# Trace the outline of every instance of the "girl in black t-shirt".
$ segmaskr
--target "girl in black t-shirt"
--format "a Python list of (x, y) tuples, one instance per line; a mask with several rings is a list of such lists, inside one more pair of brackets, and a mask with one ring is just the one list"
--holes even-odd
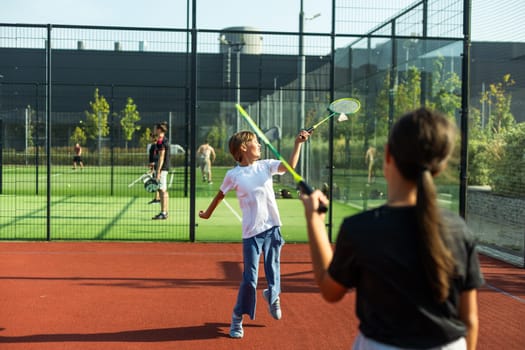
[(388, 186), (388, 201), (386, 205), (348, 218), (342, 223), (334, 252), (331, 247), (325, 228), (325, 214), (317, 211), (320, 203), (328, 204), (327, 198), (318, 190), (309, 196), (303, 195), (314, 273), (322, 295), (327, 301), (336, 302), (351, 288), (356, 288), (356, 312), (360, 322), (360, 333), (354, 343), (353, 350), (370, 349), (475, 349), (478, 331), (477, 290), (483, 282), (473, 239), (464, 222), (458, 215), (439, 210), (433, 178), (445, 168), (454, 144), (455, 127), (443, 116), (423, 108), (404, 115), (393, 127), (385, 150), (384, 173)]

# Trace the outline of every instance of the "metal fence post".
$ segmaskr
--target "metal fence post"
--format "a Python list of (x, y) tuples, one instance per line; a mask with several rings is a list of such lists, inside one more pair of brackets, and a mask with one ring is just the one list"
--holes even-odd
[(0, 119), (0, 194), (4, 193), (3, 192), (3, 144), (4, 136), (3, 123), (3, 119)]
[(189, 237), (191, 242), (195, 242), (195, 236), (196, 220), (195, 216), (196, 212), (196, 159), (195, 155), (196, 145), (196, 130), (197, 108), (197, 37), (196, 18), (197, 0), (192, 0), (192, 26), (191, 35), (192, 39), (191, 44), (191, 100), (190, 104), (191, 114), (189, 128), (191, 129), (189, 134), (190, 138), (189, 142), (190, 146), (190, 228)]
[[(335, 50), (335, 18), (336, 14), (335, 1), (337, 0), (332, 0), (332, 8), (331, 35), (330, 39), (331, 43), (330, 68), (330, 101), (335, 100)], [(333, 182), (334, 160), (334, 119), (330, 117), (329, 128), (329, 161), (328, 168), (329, 180), (328, 178), (330, 199), (333, 199)], [(328, 231), (329, 241), (332, 242), (333, 238), (333, 206), (329, 206), (328, 219)]]
[(467, 175), (468, 159), (468, 124), (470, 88), (470, 53), (471, 7), (471, 0), (464, 0), (463, 21), (463, 46), (462, 69), (461, 114), (461, 148), (460, 171), (459, 206), (459, 214), (466, 219), (467, 182), (468, 174)]
[(50, 242), (51, 238), (51, 164), (51, 124), (52, 100), (51, 96), (52, 88), (52, 68), (51, 70), (52, 54), (51, 37), (52, 25), (48, 23), (47, 28), (46, 62), (46, 154), (47, 175), (46, 212), (46, 240)]

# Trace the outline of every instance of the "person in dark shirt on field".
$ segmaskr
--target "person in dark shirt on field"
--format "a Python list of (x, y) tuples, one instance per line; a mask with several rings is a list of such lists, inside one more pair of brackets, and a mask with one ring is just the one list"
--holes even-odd
[(436, 349), (476, 349), (478, 329), (477, 290), (483, 283), (474, 240), (465, 223), (458, 215), (439, 209), (433, 177), (444, 170), (454, 144), (455, 127), (443, 116), (423, 108), (404, 115), (392, 128), (385, 151), (384, 173), (388, 186), (388, 200), (387, 205), (344, 219), (333, 252), (325, 230), (325, 214), (317, 211), (319, 203), (328, 204), (328, 199), (318, 190), (310, 196), (301, 196), (305, 207), (314, 273), (322, 295), (330, 303), (341, 299), (348, 289), (356, 288), (356, 312), (360, 322), (359, 333), (353, 345), (353, 350)]
[[(148, 145), (149, 167), (151, 173), (155, 175), (155, 166), (157, 162), (158, 158), (157, 152), (156, 151), (156, 147), (157, 137), (154, 130), (150, 135), (151, 140), (151, 144)], [(160, 192), (158, 189), (155, 193), (155, 198), (148, 202), (148, 204), (153, 204), (160, 203)]]
[(156, 178), (159, 184), (161, 211), (158, 215), (155, 216), (151, 219), (158, 220), (164, 220), (168, 218), (168, 204), (169, 198), (167, 190), (167, 180), (170, 162), (170, 145), (168, 140), (165, 135), (167, 128), (166, 122), (157, 124), (155, 129), (157, 137), (155, 148), (155, 156), (158, 157), (155, 167), (156, 173)]

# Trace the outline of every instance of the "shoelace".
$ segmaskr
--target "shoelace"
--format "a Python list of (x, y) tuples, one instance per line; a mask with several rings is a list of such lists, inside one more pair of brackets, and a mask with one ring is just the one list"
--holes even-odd
[(272, 311), (278, 311), (280, 308), (280, 301), (281, 300), (277, 299), (276, 300), (272, 305), (271, 303), (271, 307)]
[(232, 329), (237, 330), (241, 329), (242, 325), (242, 315), (241, 317), (237, 317), (235, 314), (232, 318)]

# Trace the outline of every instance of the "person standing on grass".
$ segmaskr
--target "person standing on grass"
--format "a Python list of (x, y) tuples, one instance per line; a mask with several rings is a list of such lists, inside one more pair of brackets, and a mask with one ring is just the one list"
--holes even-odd
[(170, 156), (170, 148), (169, 141), (164, 134), (167, 132), (167, 124), (164, 122), (156, 125), (155, 131), (157, 138), (155, 146), (155, 152), (154, 156), (157, 157), (156, 169), (156, 178), (159, 183), (160, 200), (161, 208), (161, 212), (152, 218), (154, 220), (164, 220), (168, 218), (168, 208), (169, 196), (167, 190), (167, 179), (169, 170)]
[(325, 228), (325, 214), (317, 211), (320, 202), (328, 206), (328, 199), (318, 190), (310, 196), (300, 196), (304, 204), (315, 279), (325, 301), (338, 302), (349, 289), (356, 288), (356, 312), (360, 322), (358, 335), (353, 346), (354, 350), (436, 349), (459, 350), (476, 348), (478, 332), (477, 288), (484, 284), (473, 238), (464, 221), (455, 214), (439, 209), (433, 177), (444, 170), (454, 144), (455, 128), (446, 118), (425, 108), (405, 114), (393, 127), (386, 146), (383, 166), (388, 188), (388, 202), (383, 206), (345, 219), (341, 226), (334, 252), (328, 240)]
[(214, 148), (210, 145), (208, 141), (205, 141), (204, 144), (200, 145), (197, 151), (199, 158), (199, 163), (201, 171), (203, 182), (207, 182), (212, 185), (212, 178), (211, 163), (215, 160), (216, 156)]
[(82, 155), (82, 148), (79, 143), (76, 143), (74, 147), (74, 151), (75, 155), (73, 158), (73, 170), (75, 170), (77, 169), (77, 165), (79, 165), (81, 170), (83, 170), (83, 162), (81, 157)]
[(366, 152), (365, 155), (365, 162), (368, 168), (368, 182), (366, 183), (371, 184), (373, 180), (374, 182), (375, 180), (375, 166), (376, 148), (372, 146), (370, 146)]
[[(206, 211), (199, 211), (200, 218), (208, 219), (229, 190), (235, 190), (243, 213), (242, 224), (244, 270), (235, 306), (233, 310), (232, 319), (229, 335), (233, 338), (242, 338), (244, 334), (242, 323), (244, 314), (248, 315), (253, 321), (255, 317), (256, 293), (260, 255), (264, 253), (264, 267), (268, 288), (263, 291), (263, 297), (268, 303), (270, 313), (273, 318), (277, 320), (281, 319), (282, 315), (280, 304), (280, 252), (284, 242), (280, 232), (281, 222), (273, 188), (273, 175), (281, 175), (287, 170), (279, 160), (271, 159), (259, 160), (261, 155), (261, 147), (254, 132), (242, 131), (233, 135), (229, 141), (230, 152), (239, 165), (228, 171), (219, 190)], [(296, 138), (294, 148), (289, 163), (294, 168), (298, 161), (302, 144), (308, 139), (309, 133), (303, 130)]]
[[(150, 173), (155, 174), (155, 164), (156, 166), (158, 160), (158, 156), (156, 153), (156, 147), (157, 137), (155, 132), (155, 128), (154, 127), (154, 131), (150, 134), (151, 142), (148, 146), (149, 166)], [(148, 204), (153, 204), (160, 203), (160, 192), (158, 189), (155, 193), (155, 197), (150, 201), (149, 200)]]

